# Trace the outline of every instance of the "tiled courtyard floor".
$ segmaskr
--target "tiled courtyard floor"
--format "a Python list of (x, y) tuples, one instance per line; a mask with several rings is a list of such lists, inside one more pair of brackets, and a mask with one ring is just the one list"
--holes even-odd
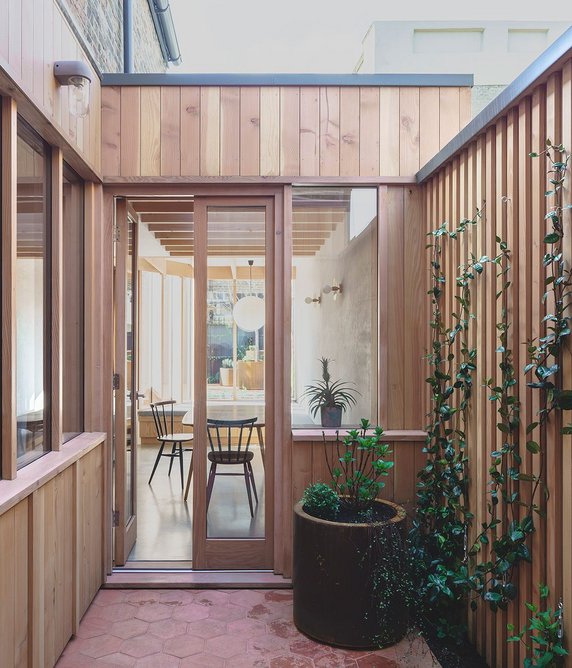
[(230, 668), (262, 667), (275, 668), (397, 668), (402, 666), (413, 668), (434, 668), (438, 665), (423, 640), (416, 636), (404, 640), (396, 646), (371, 653), (336, 649), (314, 642), (298, 632), (292, 621), (292, 592), (287, 590), (101, 590), (82, 621), (77, 636), (70, 641), (57, 665), (61, 668), (128, 666), (155, 668), (219, 667)]

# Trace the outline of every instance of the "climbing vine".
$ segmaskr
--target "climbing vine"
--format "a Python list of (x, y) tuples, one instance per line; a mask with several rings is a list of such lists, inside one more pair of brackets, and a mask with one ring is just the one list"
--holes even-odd
[[(530, 560), (529, 537), (535, 530), (535, 517), (541, 513), (540, 492), (546, 493), (544, 458), (546, 445), (546, 423), (555, 410), (572, 410), (572, 391), (561, 388), (561, 360), (563, 343), (570, 334), (571, 274), (564, 261), (562, 216), (564, 211), (563, 188), (570, 158), (562, 145), (554, 146), (548, 140), (545, 151), (531, 154), (532, 159), (544, 156), (548, 162), (548, 177), (551, 187), (545, 194), (552, 203), (545, 218), (549, 227), (543, 240), (547, 247), (542, 263), (546, 272), (544, 301), (549, 312), (542, 321), (543, 336), (527, 342), (529, 361), (524, 369), (528, 387), (540, 393), (540, 411), (525, 428), (526, 439), (521, 443), (521, 404), (518, 394), (518, 377), (510, 344), (511, 325), (509, 315), (511, 255), (507, 243), (497, 236), (495, 257), (470, 255), (456, 280), (458, 312), (451, 314), (452, 324), (446, 323), (441, 303), (447, 279), (441, 265), (443, 242), (455, 241), (482, 217), (481, 211), (471, 220), (463, 220), (456, 230), (448, 231), (446, 223), (430, 234), (431, 264), (431, 347), (427, 357), (430, 369), (431, 408), (426, 445), (427, 463), (418, 475), (418, 506), (410, 537), (424, 614), (435, 625), (438, 635), (458, 639), (462, 633), (458, 610), (468, 595), (474, 610), (480, 597), (494, 610), (505, 609), (518, 593), (514, 575), (519, 563)], [(501, 320), (497, 323), (499, 364), (498, 380), (485, 379), (490, 401), (496, 402), (498, 417), (497, 429), (502, 433), (502, 446), (491, 454), (488, 516), (472, 545), (467, 547), (467, 534), (473, 518), (466, 498), (469, 464), (466, 453), (467, 411), (473, 391), (473, 378), (476, 372), (477, 352), (469, 343), (469, 330), (476, 317), (471, 311), (471, 284), (488, 263), (497, 268), (497, 299), (501, 301)], [(522, 470), (522, 444), (539, 462), (534, 473)], [(482, 559), (483, 545), (490, 545), (489, 558)], [(562, 431), (572, 433), (571, 424)], [(525, 484), (531, 493), (523, 494)]]

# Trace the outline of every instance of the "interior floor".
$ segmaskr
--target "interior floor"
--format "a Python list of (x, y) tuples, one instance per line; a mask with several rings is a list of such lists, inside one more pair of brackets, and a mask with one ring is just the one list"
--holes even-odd
[[(174, 461), (171, 476), (168, 475), (169, 458), (162, 458), (151, 483), (147, 483), (159, 448), (152, 446), (139, 446), (137, 472), (137, 541), (129, 556), (129, 562), (149, 562), (148, 567), (156, 566), (156, 562), (175, 562), (170, 567), (188, 568), (192, 559), (192, 488), (186, 503), (183, 498), (178, 461)], [(258, 446), (251, 446), (255, 454), (252, 463), (259, 501), (254, 507), (254, 518), (250, 514), (244, 479), (239, 476), (216, 476), (207, 519), (208, 537), (225, 538), (258, 538), (264, 536), (264, 471)], [(191, 452), (184, 452), (184, 478), (185, 484), (189, 468)], [(235, 472), (239, 467), (226, 467), (220, 466), (218, 470)]]

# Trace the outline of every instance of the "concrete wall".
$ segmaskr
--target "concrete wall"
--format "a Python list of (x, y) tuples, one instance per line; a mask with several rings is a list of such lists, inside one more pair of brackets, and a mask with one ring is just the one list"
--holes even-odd
[[(331, 371), (332, 378), (354, 383), (361, 396), (357, 396), (357, 406), (343, 416), (343, 424), (358, 424), (362, 417), (376, 420), (376, 389), (374, 385), (377, 374), (376, 343), (377, 304), (376, 235), (375, 222), (347, 244), (343, 238), (347, 231), (342, 226), (315, 257), (295, 258), (296, 275), (293, 287), (293, 359), (294, 363), (293, 390), (295, 402), (307, 412), (307, 401), (300, 398), (305, 386), (321, 377), (320, 356), (334, 359)], [(333, 278), (342, 284), (343, 292), (334, 301), (333, 294), (321, 294), (321, 304), (305, 304), (305, 297), (317, 297), (325, 284), (331, 285)], [(319, 413), (315, 420), (320, 423)]]
[(570, 26), (572, 21), (528, 21), (377, 21), (372, 24), (363, 41), (362, 55), (355, 70), (364, 73), (459, 73), (474, 74), (475, 86), (473, 93), (473, 116), (477, 113)]
[[(123, 72), (123, 0), (57, 0), (67, 18), (81, 35), (101, 72)], [(134, 34), (133, 38), (134, 66), (135, 72), (164, 72), (166, 67), (159, 44), (149, 6), (148, 0), (134, 0), (133, 5), (134, 16), (133, 21)]]

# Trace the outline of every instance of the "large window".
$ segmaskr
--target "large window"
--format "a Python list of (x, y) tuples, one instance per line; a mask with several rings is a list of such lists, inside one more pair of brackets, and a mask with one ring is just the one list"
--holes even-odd
[(49, 430), (50, 346), (50, 237), (49, 232), (50, 188), (48, 148), (27, 125), (20, 121), (18, 128), (17, 163), (17, 256), (15, 278), (16, 310), (16, 400), (17, 422), (17, 461), (19, 467), (32, 461), (50, 449)]
[(83, 183), (71, 169), (65, 166), (63, 184), (63, 256), (62, 261), (63, 283), (62, 318), (63, 354), (62, 421), (63, 443), (84, 431), (84, 246), (84, 200)]
[[(313, 404), (307, 388), (322, 380), (321, 357), (329, 360), (330, 383), (340, 380), (352, 398), (341, 416), (342, 426), (356, 426), (362, 418), (377, 420), (377, 200), (377, 190), (373, 188), (327, 187), (294, 187), (293, 192), (292, 340), (292, 421), (294, 427), (322, 426), (321, 396)], [(335, 416), (335, 411), (324, 419), (325, 427)], [(333, 403), (345, 404), (338, 394)]]

